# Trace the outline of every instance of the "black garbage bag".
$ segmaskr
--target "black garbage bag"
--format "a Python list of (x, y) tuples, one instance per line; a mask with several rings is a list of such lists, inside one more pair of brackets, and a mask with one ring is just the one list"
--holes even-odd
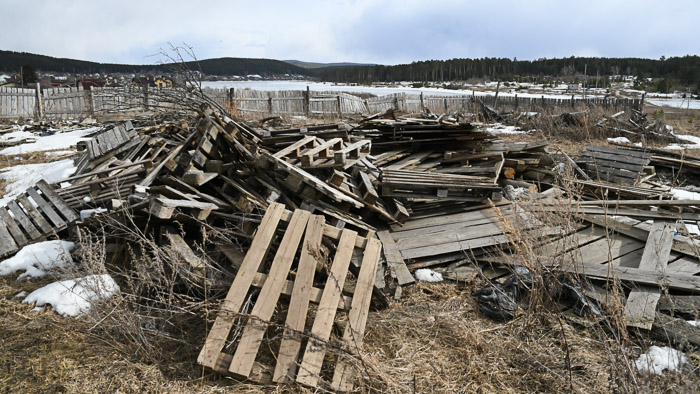
[(495, 283), (473, 292), (472, 295), (476, 297), (482, 312), (494, 320), (505, 321), (512, 319), (519, 306), (518, 302), (526, 295), (528, 290), (532, 283), (530, 271), (525, 267), (516, 267), (513, 273), (505, 280), (503, 284)]
[[(482, 312), (494, 320), (503, 321), (511, 320), (517, 311), (521, 307), (519, 303), (529, 293), (532, 283), (532, 277), (530, 271), (525, 267), (516, 267), (513, 272), (502, 284), (498, 283), (491, 284), (475, 291), (471, 294), (476, 298)], [(553, 302), (564, 302), (571, 303), (576, 314), (583, 316), (592, 315), (597, 316), (601, 315), (600, 309), (594, 301), (590, 300), (585, 296), (582, 285), (578, 280), (566, 275), (547, 275), (544, 279), (547, 286), (547, 293)]]

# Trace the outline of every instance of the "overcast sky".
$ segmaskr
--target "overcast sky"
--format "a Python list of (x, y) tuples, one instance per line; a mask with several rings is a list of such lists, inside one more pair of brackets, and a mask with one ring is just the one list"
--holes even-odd
[(158, 62), (159, 49), (168, 49), (168, 43), (191, 46), (199, 59), (222, 57), (242, 57), (290, 59), (318, 62), (354, 62), (392, 64), (431, 59), (498, 57), (529, 59), (575, 56), (634, 57), (654, 58), (700, 54), (700, 0), (640, 0), (632, 1), (604, 0), (440, 1), (388, 0), (286, 1), (246, 0), (215, 1), (201, 0), (138, 1), (122, 0), (105, 2), (98, 0), (76, 1), (0, 0), (2, 20), (0, 49), (20, 51), (101, 62), (151, 64)]

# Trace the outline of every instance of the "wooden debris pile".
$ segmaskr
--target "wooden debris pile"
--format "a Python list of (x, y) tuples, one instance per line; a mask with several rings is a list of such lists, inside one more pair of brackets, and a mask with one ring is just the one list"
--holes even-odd
[(612, 131), (617, 134), (637, 140), (643, 138), (647, 140), (651, 140), (665, 142), (678, 142), (678, 138), (672, 133), (673, 128), (662, 121), (657, 119), (649, 122), (647, 114), (635, 109), (632, 109), (628, 119), (623, 118), (624, 111), (619, 112), (611, 116), (605, 116), (601, 118), (595, 126)]
[[(0, 256), (14, 253), (22, 246), (80, 226), (93, 226), (111, 220), (176, 249), (181, 261), (176, 271), (183, 288), (195, 292), (197, 287), (218, 286), (229, 289), (197, 361), (214, 371), (262, 382), (293, 382), (336, 390), (350, 390), (358, 372), (350, 366), (362, 342), (370, 301), (386, 303), (381, 288), (393, 287), (395, 298), (400, 296), (402, 286), (414, 283), (416, 269), (433, 268), (449, 280), (466, 281), (477, 275), (494, 280), (505, 277), (521, 256), (558, 271), (582, 273), (603, 293), (611, 271), (628, 286), (629, 325), (652, 329), (658, 316), (650, 305), (665, 305), (659, 297), (666, 289), (673, 298), (698, 291), (696, 242), (689, 234), (679, 236), (680, 223), (700, 219), (693, 202), (669, 201), (669, 189), (651, 183), (656, 153), (589, 147), (579, 160), (547, 153), (547, 141), (515, 143), (500, 141), (489, 133), (453, 119), (396, 118), (391, 114), (371, 116), (355, 126), (336, 124), (269, 130), (254, 129), (204, 105), (197, 115), (143, 125), (123, 121), (80, 144), (76, 174), (59, 184), (40, 183), (0, 211)], [(138, 260), (146, 251), (128, 248), (128, 235), (107, 234), (110, 251)], [(567, 229), (538, 217), (543, 212), (560, 216), (574, 212), (580, 220)], [(206, 268), (211, 261), (229, 270), (234, 282), (226, 282)], [(518, 199), (516, 189), (536, 196), (527, 204), (510, 201)], [(533, 248), (517, 248), (513, 234), (532, 243)], [(385, 284), (385, 269), (398, 285)], [(572, 175), (552, 169), (573, 166)], [(570, 205), (552, 200), (556, 195), (569, 199)], [(343, 333), (334, 338), (333, 327)]]

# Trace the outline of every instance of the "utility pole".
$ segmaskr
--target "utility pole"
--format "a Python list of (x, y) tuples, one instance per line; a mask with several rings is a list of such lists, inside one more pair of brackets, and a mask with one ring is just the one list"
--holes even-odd
[(587, 80), (587, 64), (585, 64), (584, 69), (584, 83), (583, 92), (583, 96), (584, 100), (586, 98)]

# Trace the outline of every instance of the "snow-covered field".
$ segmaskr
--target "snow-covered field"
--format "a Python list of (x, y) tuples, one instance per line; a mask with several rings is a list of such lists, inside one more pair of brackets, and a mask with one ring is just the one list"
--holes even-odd
[[(413, 88), (409, 82), (404, 82), (390, 86), (372, 86), (337, 84), (326, 82), (300, 81), (202, 81), (202, 87), (216, 89), (232, 88), (237, 89), (247, 89), (265, 91), (298, 90), (306, 90), (307, 86), (312, 91), (350, 92), (355, 93), (369, 93), (379, 96), (398, 93), (434, 95), (451, 96), (474, 94), (478, 96), (494, 94), (496, 87), (495, 83), (475, 85), (470, 85), (465, 89), (456, 90), (433, 87)], [(516, 92), (511, 88), (501, 86), (498, 96), (512, 97), (516, 95), (522, 98), (541, 98), (544, 94), (544, 98), (571, 99), (572, 93), (559, 89), (553, 89), (547, 92), (539, 93)], [(575, 92), (576, 96), (581, 96), (582, 92)], [(589, 98), (595, 95), (589, 94)]]
[(676, 108), (687, 109), (700, 109), (700, 100), (692, 100), (680, 98), (671, 98), (667, 99), (661, 98), (655, 98), (651, 99), (647, 99), (646, 101), (651, 104), (664, 107)]

